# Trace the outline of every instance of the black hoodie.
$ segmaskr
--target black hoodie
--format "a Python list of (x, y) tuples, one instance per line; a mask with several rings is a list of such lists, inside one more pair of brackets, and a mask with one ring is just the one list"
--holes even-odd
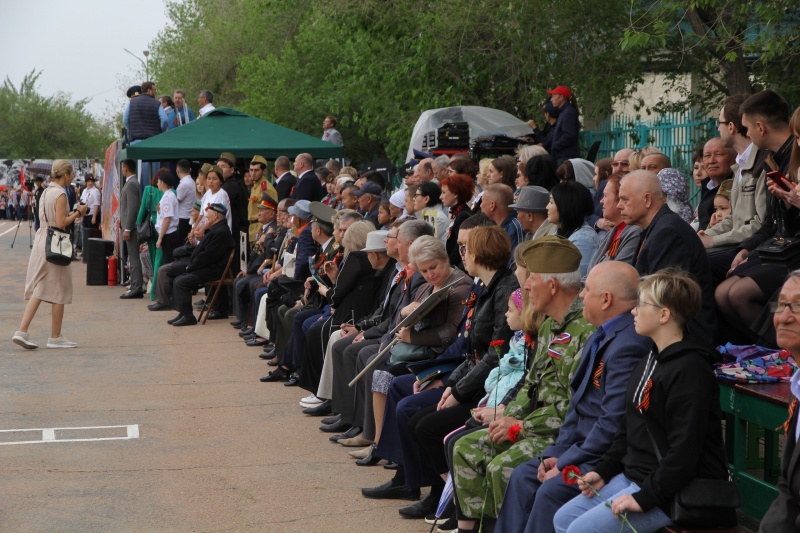
[[(607, 482), (620, 472), (640, 486), (641, 490), (632, 495), (644, 512), (657, 506), (669, 513), (669, 505), (674, 495), (695, 478), (727, 479), (727, 464), (722, 436), (719, 388), (714, 375), (713, 364), (718, 358), (717, 353), (707, 347), (685, 340), (670, 345), (661, 354), (655, 350), (637, 366), (630, 378), (626, 395), (626, 415), (608, 452), (602, 458), (594, 470)], [(661, 451), (662, 461), (660, 466), (648, 434), (648, 427)]]

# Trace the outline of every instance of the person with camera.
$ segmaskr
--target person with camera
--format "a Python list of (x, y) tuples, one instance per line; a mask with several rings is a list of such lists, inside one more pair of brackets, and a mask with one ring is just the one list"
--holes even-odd
[(63, 337), (61, 329), (66, 305), (72, 302), (72, 277), (69, 264), (62, 266), (46, 261), (46, 247), (49, 227), (64, 228), (86, 214), (88, 210), (87, 205), (78, 205), (77, 210), (69, 212), (65, 188), (74, 180), (74, 170), (69, 160), (59, 159), (53, 163), (50, 184), (42, 195), (39, 211), (42, 224), (36, 235), (28, 265), (24, 295), (27, 302), (19, 328), (12, 338), (13, 342), (27, 349), (35, 349), (39, 346), (30, 340), (28, 332), (29, 327), (42, 301), (52, 304), (51, 333), (47, 343), (47, 348), (75, 348), (77, 344)]

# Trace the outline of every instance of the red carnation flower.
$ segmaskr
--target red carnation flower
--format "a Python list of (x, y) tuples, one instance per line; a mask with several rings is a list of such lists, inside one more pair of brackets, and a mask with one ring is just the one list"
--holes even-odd
[(507, 436), (510, 442), (515, 443), (518, 441), (520, 432), (521, 432), (522, 428), (520, 424), (515, 424), (509, 427)]
[(562, 469), (562, 478), (565, 484), (571, 485), (573, 484), (577, 484), (581, 473), (578, 467), (573, 465), (571, 465)]
[(491, 341), (489, 346), (492, 347), (496, 347), (501, 346), (505, 343), (504, 342), (503, 340), (494, 340), (492, 341)]

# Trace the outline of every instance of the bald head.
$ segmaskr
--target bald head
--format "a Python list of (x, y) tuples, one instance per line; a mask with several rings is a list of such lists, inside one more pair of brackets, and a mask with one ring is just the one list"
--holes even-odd
[(434, 170), (433, 165), (435, 160), (431, 158), (425, 158), (419, 162), (418, 166), (420, 181), (422, 183), (431, 181), (434, 177)]
[(630, 165), (629, 158), (635, 152), (629, 148), (623, 148), (616, 153), (612, 161), (612, 166), (613, 172), (626, 173), (630, 172)]
[(621, 212), (622, 218), (628, 225), (637, 225), (646, 228), (664, 203), (665, 199), (658, 175), (645, 170), (637, 170), (626, 175), (621, 181), (620, 185), (618, 206)]
[(627, 263), (616, 261), (605, 261), (594, 266), (587, 276), (584, 288), (580, 295), (584, 302), (584, 316), (588, 322), (598, 327), (609, 320), (624, 313), (628, 312), (634, 307), (638, 297), (639, 275), (635, 268)]

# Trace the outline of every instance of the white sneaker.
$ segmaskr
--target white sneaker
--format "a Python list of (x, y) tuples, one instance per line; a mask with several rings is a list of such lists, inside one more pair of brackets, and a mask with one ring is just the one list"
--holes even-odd
[(16, 331), (12, 338), (12, 342), (26, 349), (37, 349), (38, 345), (34, 343), (29, 340), (29, 336), (27, 332)]
[(323, 402), (313, 394), (310, 395), (300, 400), (300, 403), (303, 404), (303, 403), (317, 405)]
[(47, 348), (73, 348), (77, 347), (77, 343), (67, 340), (63, 335), (57, 338), (48, 338)]

